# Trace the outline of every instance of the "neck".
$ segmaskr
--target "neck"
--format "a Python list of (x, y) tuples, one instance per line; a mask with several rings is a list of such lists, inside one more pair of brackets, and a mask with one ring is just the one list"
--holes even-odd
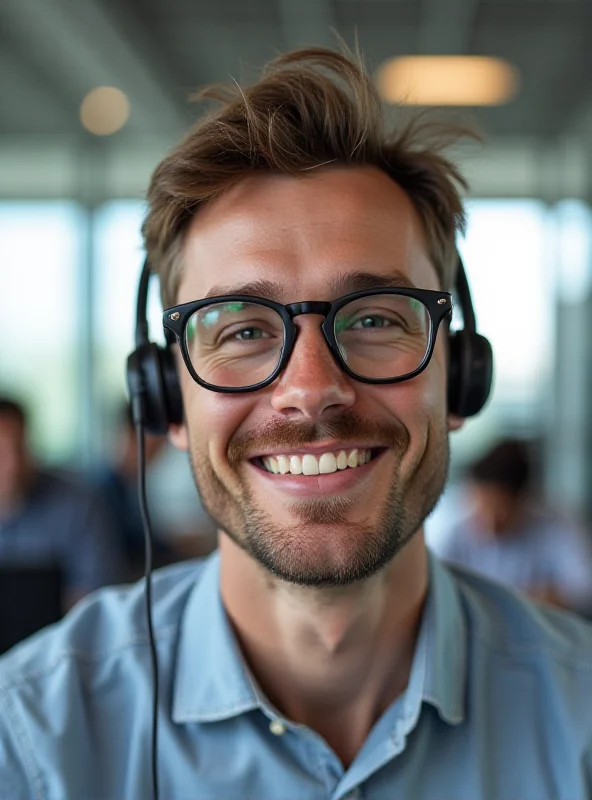
[(427, 559), (423, 535), (420, 531), (383, 571), (364, 582), (336, 589), (314, 589), (286, 584), (272, 577), (224, 533), (220, 535), (222, 598), (250, 668), (267, 697), (286, 717), (320, 732), (346, 765), (352, 760), (380, 715), (404, 691), (409, 678), (419, 623), (427, 589)]

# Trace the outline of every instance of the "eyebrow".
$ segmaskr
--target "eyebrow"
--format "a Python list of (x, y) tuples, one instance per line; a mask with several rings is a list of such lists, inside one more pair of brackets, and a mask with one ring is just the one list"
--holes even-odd
[[(359, 271), (341, 274), (330, 280), (328, 287), (328, 294), (334, 299), (353, 292), (377, 288), (418, 288), (403, 272), (396, 270), (388, 274)], [(273, 281), (265, 280), (258, 280), (236, 285), (217, 285), (211, 288), (204, 298), (236, 294), (269, 299), (278, 301), (285, 293), (285, 286)]]
[(206, 299), (213, 297), (228, 295), (246, 295), (256, 297), (263, 297), (267, 299), (275, 299), (280, 296), (282, 289), (281, 285), (275, 282), (267, 280), (258, 280), (243, 284), (229, 285), (216, 285), (210, 289), (204, 297)]

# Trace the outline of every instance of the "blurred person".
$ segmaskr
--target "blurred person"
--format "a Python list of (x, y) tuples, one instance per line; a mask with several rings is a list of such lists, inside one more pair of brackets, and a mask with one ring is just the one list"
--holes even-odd
[(569, 520), (543, 505), (530, 491), (533, 466), (528, 444), (516, 439), (505, 439), (497, 443), (468, 468), (466, 490), (469, 514), (453, 527), (437, 549), (438, 555), (449, 562), (468, 567), (529, 594), (532, 598), (588, 614), (592, 611), (592, 549), (582, 530)]
[[(138, 442), (135, 428), (131, 415), (129, 405), (126, 401), (121, 406), (117, 415), (115, 437), (115, 451), (112, 459), (94, 470), (91, 478), (109, 518), (117, 541), (122, 549), (126, 563), (125, 572), (126, 580), (135, 580), (144, 572), (145, 544), (144, 532), (138, 496)], [(163, 533), (155, 529), (153, 538), (155, 566), (163, 565), (173, 560), (173, 552)], [(167, 440), (165, 436), (154, 436), (147, 434), (145, 438), (145, 461), (148, 471), (161, 454)]]
[(43, 468), (35, 460), (29, 446), (27, 413), (21, 403), (6, 396), (0, 396), (0, 565), (9, 567), (55, 565), (61, 569), (65, 585), (64, 605), (66, 610), (92, 590), (120, 579), (121, 574), (121, 559), (106, 517), (96, 496), (89, 487)]
[[(440, 150), (451, 133), (421, 124), (387, 132), (374, 85), (357, 62), (327, 50), (315, 49), (280, 56), (253, 86), (214, 90), (220, 103), (156, 169), (150, 186), (144, 232), (149, 262), (161, 279), (165, 326), (176, 342), (155, 361), (153, 344), (131, 355), (132, 378), (171, 366), (162, 394), (135, 394), (136, 404), (165, 416), (173, 444), (189, 453), (201, 499), (219, 526), (219, 551), (206, 559), (162, 568), (153, 576), (154, 624), (159, 662), (158, 751), (161, 797), (290, 800), (297, 798), (415, 798), (422, 800), (493, 798), (585, 798), (592, 794), (592, 627), (573, 615), (536, 604), (479, 575), (447, 567), (425, 549), (423, 524), (447, 482), (449, 433), (480, 408), (487, 396), (486, 343), (473, 332), (449, 335), (450, 291), (459, 281), (456, 235), (463, 226), (462, 176)], [(0, 659), (0, 783), (6, 797), (151, 797), (151, 644), (145, 632), (143, 585), (103, 591), (81, 605), (53, 630)]]

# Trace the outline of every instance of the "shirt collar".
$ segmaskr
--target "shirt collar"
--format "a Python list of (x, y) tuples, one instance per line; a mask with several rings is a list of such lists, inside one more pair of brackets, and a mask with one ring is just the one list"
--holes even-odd
[(190, 595), (181, 620), (180, 637), (174, 681), (172, 718), (175, 723), (210, 722), (226, 719), (259, 707), (260, 701), (249, 678), (240, 650), (222, 603), (219, 586), (220, 559), (216, 551), (205, 563), (204, 570)]
[(422, 625), (425, 630), (427, 651), (426, 658), (426, 670), (423, 695), (425, 701), (435, 706), (442, 719), (453, 725), (461, 723), (465, 715), (464, 701), (467, 670), (467, 633), (465, 620), (457, 588), (453, 578), (448, 569), (428, 549), (429, 573), (430, 585)]
[[(205, 562), (204, 570), (189, 597), (182, 619), (174, 685), (172, 718), (175, 723), (210, 722), (225, 719), (262, 707), (265, 701), (251, 679), (222, 603), (219, 586), (220, 554), (216, 553)], [(466, 630), (460, 601), (451, 574), (431, 553), (429, 559), (429, 588), (409, 684), (404, 701), (409, 713), (413, 714), (411, 705), (421, 705), (422, 700), (435, 706), (442, 719), (451, 724), (459, 724), (464, 718), (464, 688), (466, 676)]]

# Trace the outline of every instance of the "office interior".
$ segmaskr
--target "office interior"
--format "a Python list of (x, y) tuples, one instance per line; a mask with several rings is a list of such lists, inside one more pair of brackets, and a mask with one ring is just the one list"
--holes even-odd
[[(471, 286), (479, 330), (491, 340), (495, 356), (494, 390), (487, 408), (451, 437), (451, 487), (428, 523), (428, 533), (436, 539), (454, 514), (454, 490), (467, 463), (500, 437), (513, 436), (535, 443), (541, 496), (592, 530), (592, 285), (592, 92), (590, 85), (592, 6), (587, 0), (239, 0), (202, 1), (160, 0), (3, 0), (0, 13), (0, 390), (23, 399), (31, 413), (33, 446), (41, 462), (75, 472), (105, 460), (113, 446), (115, 412), (125, 392), (125, 358), (133, 347), (135, 300), (143, 254), (140, 229), (151, 170), (205, 109), (192, 96), (202, 84), (233, 79), (247, 82), (273, 55), (301, 46), (358, 47), (384, 96), (389, 120), (423, 110), (480, 128), (484, 141), (455, 146), (451, 154), (460, 163), (469, 183), (467, 235), (458, 242)], [(198, 501), (186, 456), (167, 448), (150, 479), (152, 507), (180, 538), (203, 530), (212, 536), (212, 523)], [(432, 98), (420, 94), (419, 73), (394, 86), (394, 59), (425, 56), (493, 59), (503, 68), (488, 96), (454, 94), (478, 62), (465, 61)], [(151, 337), (163, 343), (158, 285), (152, 281), (149, 314)]]

